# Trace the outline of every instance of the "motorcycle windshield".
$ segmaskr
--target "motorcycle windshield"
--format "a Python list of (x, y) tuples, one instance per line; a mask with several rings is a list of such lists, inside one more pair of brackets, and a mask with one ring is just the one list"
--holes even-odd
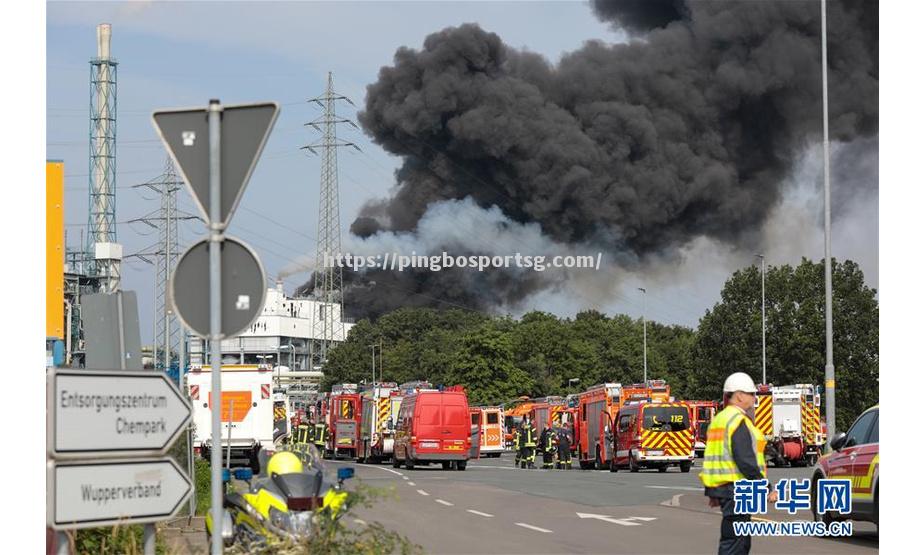
[(273, 480), (285, 498), (312, 498), (317, 497), (322, 488), (323, 476), (320, 472), (314, 471), (308, 471), (308, 472), (274, 475)]

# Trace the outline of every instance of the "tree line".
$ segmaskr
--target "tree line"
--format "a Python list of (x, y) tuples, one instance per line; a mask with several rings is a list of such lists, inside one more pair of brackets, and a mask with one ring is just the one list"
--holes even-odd
[[(372, 381), (372, 344), (382, 346), (376, 349), (376, 380), (399, 382), (426, 380), (434, 384), (465, 385), (471, 404), (499, 404), (524, 396), (565, 395), (601, 382), (639, 383), (643, 377), (643, 321), (621, 314), (610, 316), (594, 310), (583, 311), (568, 319), (536, 310), (517, 319), (458, 309), (403, 308), (380, 316), (376, 321), (361, 320), (352, 329), (346, 342), (331, 351), (325, 370), (324, 390), (334, 383)], [(735, 370), (747, 372), (759, 383), (761, 379), (761, 281), (759, 268), (752, 266), (735, 272), (724, 285), (720, 301), (704, 314), (696, 329), (647, 321), (648, 378), (668, 380), (677, 399), (720, 399), (723, 379)], [(766, 269), (767, 381), (778, 385), (801, 383), (823, 385), (825, 356), (823, 263), (804, 259), (798, 266), (771, 266)], [(866, 286), (859, 266), (850, 260), (833, 264), (834, 302), (834, 347), (838, 430), (845, 430), (860, 412), (878, 402), (878, 302), (875, 289)]]

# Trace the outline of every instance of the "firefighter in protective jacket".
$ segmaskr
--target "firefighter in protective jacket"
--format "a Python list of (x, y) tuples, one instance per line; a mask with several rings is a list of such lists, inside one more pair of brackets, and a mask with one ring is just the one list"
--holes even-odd
[(513, 447), (515, 454), (515, 467), (520, 465), (521, 457), (521, 451), (522, 447), (520, 439), (521, 438), (519, 425), (514, 429), (513, 436)]
[(520, 435), (520, 440), (522, 447), (520, 451), (520, 468), (535, 468), (535, 464), (536, 434), (535, 429), (529, 419), (529, 415), (525, 415), (519, 431)]
[(558, 459), (557, 468), (571, 469), (572, 460), (570, 439), (568, 433), (565, 429), (559, 429), (557, 436), (557, 443)]
[(322, 420), (315, 424), (314, 431), (314, 437), (313, 441), (319, 452), (323, 457), (325, 454), (327, 449), (326, 445), (329, 431), (326, 423)]
[(550, 427), (546, 427), (541, 434), (539, 443), (543, 458), (542, 469), (552, 469), (554, 465), (554, 460), (556, 449), (556, 435)]

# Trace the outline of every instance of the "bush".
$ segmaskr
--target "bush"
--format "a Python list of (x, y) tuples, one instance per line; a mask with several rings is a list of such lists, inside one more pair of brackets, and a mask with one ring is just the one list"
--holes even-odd
[[(71, 552), (77, 555), (139, 555), (143, 553), (143, 525), (129, 525), (127, 526), (120, 526), (86, 529), (67, 532)], [(155, 545), (155, 553), (160, 554), (166, 553), (166, 547), (158, 536)]]
[(195, 489), (194, 494), (196, 497), (196, 515), (203, 516), (207, 514), (211, 506), (210, 488), (211, 484), (210, 465), (208, 461), (197, 457), (194, 462), (194, 483)]
[(318, 512), (318, 522), (312, 529), (310, 537), (295, 541), (269, 537), (263, 544), (236, 544), (224, 552), (233, 555), (256, 554), (295, 555), (352, 555), (356, 554), (371, 555), (393, 554), (410, 555), (419, 554), (423, 552), (420, 546), (412, 543), (405, 537), (396, 532), (388, 530), (378, 523), (372, 523), (362, 526), (358, 530), (347, 527), (345, 523), (352, 510), (358, 506), (371, 507), (374, 502), (390, 495), (387, 490), (360, 485), (350, 495), (341, 510), (341, 518), (332, 519), (327, 511)]

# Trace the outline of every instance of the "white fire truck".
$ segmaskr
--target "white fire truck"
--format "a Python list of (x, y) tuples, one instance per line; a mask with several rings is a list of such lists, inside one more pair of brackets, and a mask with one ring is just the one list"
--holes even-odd
[(767, 439), (766, 456), (768, 463), (772, 462), (776, 466), (813, 466), (817, 460), (824, 442), (820, 417), (820, 394), (817, 388), (811, 384), (800, 384), (781, 386), (771, 385), (758, 386), (757, 405), (755, 409), (755, 424)]
[[(250, 466), (255, 473), (259, 472), (259, 453), (263, 448), (269, 456), (274, 449), (274, 409), (272, 371), (270, 365), (223, 365), (221, 369), (222, 400), (221, 407), (221, 446), (224, 462), (230, 457), (230, 466)], [(211, 391), (212, 379), (210, 366), (192, 367), (187, 377), (194, 424), (193, 445), (197, 453), (209, 461), (212, 447), (212, 398)]]

